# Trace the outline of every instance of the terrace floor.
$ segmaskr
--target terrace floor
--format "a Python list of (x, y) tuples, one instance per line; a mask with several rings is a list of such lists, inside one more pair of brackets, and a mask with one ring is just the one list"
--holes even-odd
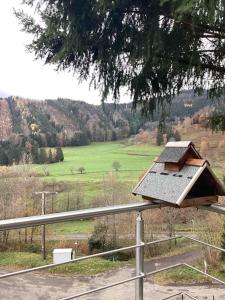
[[(125, 279), (134, 275), (134, 267), (126, 267), (119, 270), (97, 275), (98, 276), (78, 276), (74, 277), (72, 276), (52, 275), (44, 273), (31, 273), (21, 276), (17, 276), (0, 280), (0, 298), (6, 300), (18, 299), (29, 300), (44, 300), (59, 299), (63, 297), (79, 293), (86, 290), (92, 289)], [(224, 287), (217, 284), (209, 286), (205, 285), (191, 285), (181, 286), (171, 285), (163, 286), (155, 284), (149, 279), (144, 282), (144, 299), (158, 300), (171, 295), (181, 292), (185, 292), (197, 297), (201, 300), (212, 300), (214, 295), (214, 300), (220, 300), (225, 299)], [(125, 284), (96, 293), (81, 297), (78, 299), (93, 300), (129, 300), (134, 299), (134, 282), (130, 282)], [(193, 263), (200, 258), (201, 252), (194, 250), (193, 251), (168, 258), (157, 259), (158, 267), (161, 268), (180, 262)], [(146, 271), (150, 271), (154, 270), (156, 261), (152, 262), (146, 262), (145, 267)], [(178, 297), (172, 299), (181, 299)]]

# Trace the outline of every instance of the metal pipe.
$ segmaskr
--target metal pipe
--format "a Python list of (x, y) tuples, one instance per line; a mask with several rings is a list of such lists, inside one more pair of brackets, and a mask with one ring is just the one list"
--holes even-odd
[[(141, 211), (149, 209), (161, 208), (162, 206), (159, 204), (151, 204), (146, 202), (146, 203), (127, 204), (121, 205), (112, 206), (96, 208), (92, 208), (88, 209), (75, 211), (65, 212), (51, 214), (47, 214), (42, 216), (35, 216), (19, 218), (2, 220), (0, 222), (0, 230), (6, 230), (15, 229), (46, 224), (50, 224), (68, 221), (73, 220), (88, 219), (86, 218), (99, 217), (105, 215), (118, 214), (133, 211)], [(218, 205), (207, 205), (205, 206), (199, 206), (198, 208), (218, 213), (225, 214), (225, 207)]]
[(74, 211), (57, 213), (42, 215), (19, 218), (2, 220), (0, 222), (0, 230), (6, 230), (15, 229), (46, 224), (50, 224), (68, 221), (84, 219), (98, 217), (108, 215), (124, 213), (132, 211), (141, 211), (149, 209), (161, 208), (161, 204), (151, 204), (146, 202), (144, 203), (127, 204), (104, 207), (87, 209)]
[(224, 285), (225, 285), (225, 282), (205, 272), (201, 271), (201, 270), (190, 265), (185, 263), (183, 263), (183, 265), (200, 273), (212, 279), (213, 279), (218, 282)]
[(183, 295), (184, 295), (190, 298), (190, 299), (197, 300), (199, 299), (186, 293), (183, 293)]
[(95, 254), (79, 257), (66, 262), (51, 264), (46, 265), (18, 271), (1, 275), (0, 274), (0, 279), (6, 278), (18, 275), (20, 275), (28, 273), (35, 271), (39, 271), (54, 267), (55, 267), (71, 263), (82, 261), (88, 259), (95, 258), (103, 256), (105, 256), (116, 253), (120, 251), (124, 251), (132, 249), (134, 249), (139, 246), (143, 247), (144, 245), (144, 244), (142, 245), (134, 245), (117, 249)]
[(181, 238), (186, 238), (192, 240), (196, 242), (216, 249), (225, 252), (225, 250), (219, 247), (214, 246), (209, 244), (190, 237), (188, 236), (176, 236), (174, 237), (161, 239), (159, 240), (147, 242), (146, 243), (142, 242), (138, 246), (138, 244), (125, 247), (112, 250), (87, 256), (76, 258), (70, 261), (61, 263), (51, 264), (46, 265), (18, 271), (0, 275), (0, 279), (11, 277), (28, 273), (35, 271), (39, 271), (54, 267), (60, 266), (66, 264), (82, 261), (88, 259), (104, 256), (111, 255), (109, 254), (114, 254), (120, 251), (124, 251), (142, 247), (158, 243), (176, 239)]
[[(140, 274), (139, 276), (132, 277), (128, 279), (112, 284), (106, 286), (91, 290), (78, 294), (63, 298), (58, 299), (61, 300), (67, 300), (76, 298), (82, 296), (105, 289), (118, 285), (134, 280), (147, 277), (164, 271), (171, 270), (169, 269), (180, 267), (184, 267), (184, 266), (192, 269), (216, 281), (225, 285), (225, 282), (222, 281), (213, 276), (209, 275), (209, 274), (202, 271), (188, 264), (184, 263), (178, 263), (180, 264), (175, 264), (167, 267), (152, 271), (144, 274)], [(190, 298), (195, 299), (195, 298), (189, 295), (188, 295)], [(166, 298), (164, 299), (168, 299), (170, 298)]]
[[(225, 249), (215, 246), (209, 244), (187, 236), (178, 236), (145, 243), (143, 241), (143, 221), (141, 213), (144, 210), (156, 208), (161, 208), (160, 204), (138, 203), (134, 204), (130, 204), (88, 209), (76, 211), (51, 214), (47, 215), (4, 220), (0, 221), (0, 231), (39, 225), (50, 224), (72, 220), (76, 220), (107, 215), (123, 213), (133, 211), (138, 211), (136, 235), (137, 241), (136, 245), (134, 245), (105, 252), (74, 259), (68, 262), (47, 265), (1, 275), (0, 279), (23, 274), (35, 271), (43, 270), (49, 268), (93, 258), (107, 255), (131, 249), (137, 249), (137, 259), (136, 268), (137, 276), (103, 287), (99, 288), (62, 299), (71, 299), (98, 291), (134, 280), (136, 280), (137, 287), (135, 297), (139, 297), (138, 300), (143, 299), (143, 278), (161, 272), (180, 266), (186, 266), (220, 283), (225, 285), (225, 282), (221, 281), (221, 280), (185, 263), (181, 264), (177, 264), (161, 269), (156, 270), (145, 274), (143, 272), (143, 247), (153, 244), (180, 238), (186, 238), (198, 243), (208, 246), (221, 251), (225, 252)], [(211, 205), (209, 206), (201, 206), (198, 208), (219, 213), (225, 214), (225, 207), (217, 205)]]
[(175, 297), (183, 294), (184, 293), (180, 292), (179, 293), (172, 295), (162, 299), (160, 300), (167, 300)]
[(186, 263), (178, 263), (180, 264), (175, 264), (171, 266), (166, 267), (161, 269), (156, 270), (145, 274), (145, 277), (156, 274), (160, 272), (161, 272), (174, 268), (178, 267), (185, 266), (196, 271), (197, 272), (202, 274), (224, 285), (225, 285), (225, 282), (209, 274), (204, 272), (199, 269), (192, 266)]
[(151, 244), (158, 243), (171, 240), (173, 239), (182, 237), (183, 236), (179, 236), (175, 237), (162, 239), (159, 240), (146, 243), (143, 243), (143, 242), (139, 245), (133, 245), (104, 252), (94, 254), (90, 255), (84, 256), (77, 258), (71, 260), (66, 262), (51, 264), (46, 265), (18, 271), (4, 274), (2, 275), (0, 275), (0, 279), (2, 279), (14, 276), (21, 275), (35, 271), (39, 271), (54, 267), (55, 267), (71, 263), (82, 261), (88, 259), (104, 256), (111, 255), (109, 254), (114, 254), (118, 252), (123, 251), (134, 249), (138, 247), (143, 247), (147, 245), (147, 246)]
[(144, 274), (140, 274), (142, 275), (132, 277), (124, 280), (122, 281), (121, 281), (111, 284), (98, 288), (90, 290), (77, 294), (70, 296), (62, 298), (58, 299), (60, 300), (68, 300), (80, 297), (86, 295), (103, 290), (109, 288), (126, 283), (131, 281), (136, 280), (140, 278), (143, 278), (144, 276)]
[(150, 245), (159, 243), (167, 241), (175, 240), (178, 239), (186, 237), (182, 235), (178, 235), (180, 236), (175, 236), (171, 237), (158, 240), (154, 241), (152, 241), (144, 243), (145, 246), (149, 246)]
[[(144, 244), (144, 221), (142, 217), (142, 212), (138, 212), (137, 214), (136, 223), (136, 244), (138, 245)], [(144, 272), (144, 248), (140, 246), (138, 246), (136, 249), (136, 276), (138, 276)], [(143, 277), (139, 277), (135, 282), (135, 300), (143, 300)]]
[(160, 300), (167, 300), (175, 297), (181, 295), (182, 299), (184, 299), (184, 295), (190, 298), (190, 299), (197, 300), (199, 300), (197, 298), (188, 294), (184, 292), (179, 292), (179, 293), (172, 295), (162, 299)]
[(212, 212), (218, 213), (221, 214), (225, 214), (225, 206), (223, 206), (216, 204), (211, 204), (213, 205), (209, 205), (199, 206), (198, 209), (206, 210)]
[(220, 251), (225, 252), (225, 249), (222, 248), (217, 246), (213, 245), (210, 244), (199, 240), (188, 236), (183, 235), (185, 236), (182, 237), (193, 241), (197, 243), (199, 243), (207, 246), (211, 248), (213, 248)]
[(161, 272), (166, 271), (170, 269), (179, 267), (185, 265), (182, 263), (177, 263), (179, 264), (175, 264), (164, 268), (159, 269), (146, 273), (145, 272), (145, 277), (153, 275)]
[(185, 264), (177, 264), (165, 268), (153, 271), (145, 274), (143, 273), (134, 277), (129, 278), (122, 281), (121, 281), (108, 285), (102, 287), (87, 291), (81, 293), (66, 297), (58, 299), (61, 300), (68, 300), (76, 298), (89, 294), (96, 292), (112, 287), (122, 284), (123, 284), (130, 281), (137, 280), (141, 278), (143, 279), (144, 278), (150, 275), (157, 273), (173, 268), (180, 266), (182, 266)]

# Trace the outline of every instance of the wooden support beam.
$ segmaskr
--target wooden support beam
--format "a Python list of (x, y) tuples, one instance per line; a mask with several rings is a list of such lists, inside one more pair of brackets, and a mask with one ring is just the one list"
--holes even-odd
[(188, 159), (185, 161), (185, 165), (194, 166), (200, 166), (198, 167), (205, 165), (203, 164), (207, 163), (209, 164), (207, 160), (201, 159)]
[(209, 196), (194, 198), (185, 198), (182, 202), (180, 206), (181, 208), (188, 207), (197, 207), (203, 205), (208, 205), (219, 202), (218, 201), (218, 196), (214, 195), (216, 196)]

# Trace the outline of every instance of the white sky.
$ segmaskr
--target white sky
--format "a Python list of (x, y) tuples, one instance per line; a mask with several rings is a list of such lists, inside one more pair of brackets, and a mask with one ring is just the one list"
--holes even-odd
[[(79, 84), (77, 79), (71, 73), (65, 72), (56, 72), (53, 66), (45, 66), (42, 61), (35, 61), (33, 55), (26, 52), (25, 47), (31, 37), (25, 33), (20, 31), (20, 26), (18, 21), (13, 14), (13, 8), (19, 9), (21, 0), (0, 0), (0, 90), (10, 95), (14, 95), (34, 99), (55, 99), (59, 97), (68, 98), (76, 100), (81, 100), (95, 104), (99, 104), (101, 99), (99, 92), (93, 89), (89, 90), (89, 82), (85, 83)], [(123, 96), (123, 102), (128, 101), (128, 96)]]

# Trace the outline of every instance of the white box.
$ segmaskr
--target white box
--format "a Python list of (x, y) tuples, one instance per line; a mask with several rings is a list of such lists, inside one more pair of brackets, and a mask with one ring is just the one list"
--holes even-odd
[(71, 248), (64, 248), (60, 249), (54, 249), (53, 252), (53, 263), (59, 263), (66, 262), (70, 261), (73, 257), (73, 249)]

